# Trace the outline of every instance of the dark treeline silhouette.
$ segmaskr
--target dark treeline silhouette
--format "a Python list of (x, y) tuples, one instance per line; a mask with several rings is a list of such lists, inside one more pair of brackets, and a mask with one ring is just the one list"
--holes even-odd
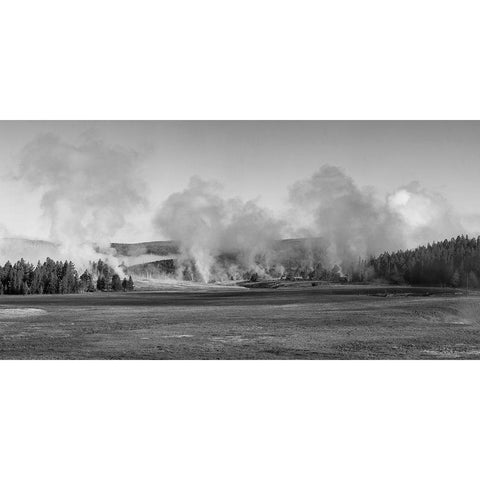
[(453, 239), (433, 243), (410, 250), (385, 253), (366, 261), (359, 261), (358, 267), (351, 269), (350, 277), (354, 281), (366, 281), (381, 280), (396, 284), (425, 285), (478, 288), (480, 284), (480, 237), (473, 239), (463, 235)]
[(23, 259), (13, 264), (7, 262), (2, 268), (0, 265), (0, 294), (63, 294), (87, 292), (92, 292), (97, 290), (106, 291), (129, 291), (134, 289), (134, 284), (131, 276), (122, 280), (109, 265), (101, 260), (93, 263), (91, 268), (79, 276), (74, 264), (70, 261), (61, 262), (47, 258), (44, 263), (38, 262), (36, 266), (27, 262)]

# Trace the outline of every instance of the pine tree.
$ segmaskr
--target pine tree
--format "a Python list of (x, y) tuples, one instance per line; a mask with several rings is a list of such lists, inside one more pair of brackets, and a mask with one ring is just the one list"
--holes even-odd
[(79, 283), (79, 288), (81, 291), (88, 292), (92, 292), (96, 289), (95, 288), (93, 284), (92, 276), (86, 269), (83, 274), (80, 276)]
[(112, 287), (111, 287), (113, 291), (121, 291), (122, 289), (122, 283), (118, 274), (114, 274), (112, 277)]
[(97, 280), (97, 284), (96, 286), (98, 291), (103, 291), (106, 289), (106, 285), (105, 278), (102, 276), (100, 276)]

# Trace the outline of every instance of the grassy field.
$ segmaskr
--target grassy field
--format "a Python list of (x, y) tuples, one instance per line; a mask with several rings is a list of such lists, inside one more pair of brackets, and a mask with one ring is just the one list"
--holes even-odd
[(275, 289), (217, 289), (201, 291), (104, 293), (59, 296), (0, 296), (0, 358), (5, 359), (433, 359), (480, 358), (480, 297), (442, 289), (426, 289), (340, 286), (335, 288), (305, 286)]

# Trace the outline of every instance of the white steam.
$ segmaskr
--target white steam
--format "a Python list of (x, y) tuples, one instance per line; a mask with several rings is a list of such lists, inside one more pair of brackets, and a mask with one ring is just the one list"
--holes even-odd
[(295, 183), (290, 190), (290, 199), (296, 218), (303, 218), (304, 222), (303, 229), (312, 235), (323, 237), (329, 244), (330, 256), (334, 262), (350, 262), (355, 261), (359, 258), (378, 253), (387, 249), (396, 249), (401, 248), (405, 245), (400, 215), (385, 204), (377, 200), (372, 191), (359, 188), (350, 177), (337, 167), (327, 165), (322, 167), (308, 179)]
[[(190, 262), (200, 280), (208, 283), (213, 278), (235, 278), (239, 270), (254, 270), (262, 268), (257, 260), (261, 256), (264, 263), (273, 242), (280, 238), (281, 222), (277, 221), (265, 210), (259, 207), (254, 201), (244, 202), (238, 199), (224, 199), (219, 195), (220, 185), (214, 182), (205, 181), (197, 177), (193, 177), (185, 191), (170, 195), (157, 213), (155, 223), (159, 230), (170, 239), (179, 242), (181, 250), (181, 262), (186, 269)], [(232, 261), (222, 265), (218, 258), (221, 254), (232, 257)]]
[(425, 243), (436, 241), (463, 233), (464, 228), (459, 219), (459, 215), (455, 213), (444, 197), (437, 193), (428, 191), (420, 186), (419, 182), (413, 182), (408, 185), (399, 189), (387, 198), (387, 202), (389, 207), (400, 215), (404, 223), (403, 227), (409, 248)]
[[(176, 259), (178, 278), (208, 282), (214, 280), (238, 280), (256, 272), (262, 276), (279, 276), (284, 272), (301, 276), (331, 268), (334, 264), (345, 265), (381, 252), (409, 248), (465, 232), (457, 214), (440, 194), (430, 192), (414, 182), (401, 187), (382, 200), (373, 189), (361, 188), (339, 167), (324, 165), (309, 178), (294, 183), (289, 190), (290, 214), (281, 219), (275, 217), (253, 200), (245, 202), (237, 198), (225, 198), (218, 183), (193, 177), (185, 190), (170, 195), (160, 207), (154, 219), (155, 228), (169, 239), (180, 243), (180, 255)], [(114, 269), (122, 260), (110, 246), (112, 238), (124, 227), (133, 229), (134, 225), (127, 225), (127, 218), (146, 203), (144, 195), (145, 187), (138, 170), (138, 155), (133, 151), (109, 145), (91, 136), (84, 136), (78, 144), (68, 143), (56, 136), (48, 134), (33, 139), (19, 154), (17, 181), (27, 194), (33, 190), (40, 192), (43, 215), (50, 227), (49, 242), (8, 238), (0, 242), (0, 261), (15, 260), (22, 256), (30, 261), (43, 260), (46, 255), (56, 259), (72, 259), (80, 270), (100, 256), (107, 259)], [(288, 236), (309, 238), (278, 242)], [(7, 237), (8, 232), (0, 226), (0, 237)]]
[[(301, 275), (323, 268), (331, 268), (336, 264), (345, 266), (354, 264), (360, 259), (384, 252), (413, 247), (462, 232), (462, 226), (447, 202), (441, 195), (422, 189), (418, 183), (412, 183), (395, 191), (384, 200), (379, 199), (373, 190), (359, 188), (352, 179), (338, 167), (325, 165), (308, 178), (291, 185), (289, 198), (291, 207), (289, 220), (278, 220), (252, 201), (245, 203), (237, 199), (225, 199), (220, 194), (220, 184), (204, 181), (197, 177), (192, 178), (187, 189), (169, 196), (157, 213), (155, 223), (158, 229), (170, 239), (179, 242), (181, 250), (179, 278), (195, 278), (202, 281), (236, 279), (248, 272), (256, 272), (264, 276), (275, 273), (278, 277), (283, 272), (297, 272)], [(295, 237), (309, 237), (297, 242), (290, 241), (280, 244), (277, 240), (293, 233)]]
[(295, 183), (290, 190), (290, 200), (294, 208), (295, 217), (303, 220), (303, 234), (317, 235), (327, 239), (332, 260), (341, 263), (354, 261), (360, 257), (366, 257), (388, 251), (409, 248), (462, 233), (464, 229), (456, 214), (442, 195), (428, 191), (415, 182), (400, 188), (387, 197), (384, 201), (379, 200), (372, 189), (362, 189), (356, 185), (352, 178), (337, 167), (324, 165), (308, 179)]
[(98, 257), (98, 249), (111, 258), (110, 242), (112, 237), (125, 223), (126, 215), (143, 203), (143, 185), (135, 173), (137, 156), (133, 151), (111, 146), (90, 136), (84, 136), (79, 144), (74, 145), (63, 141), (55, 135), (45, 134), (38, 137), (25, 146), (20, 155), (18, 180), (23, 181), (28, 188), (39, 189), (42, 193), (41, 207), (45, 217), (50, 223), (50, 240), (59, 246), (61, 257), (73, 259), (80, 267), (88, 266), (88, 262)]

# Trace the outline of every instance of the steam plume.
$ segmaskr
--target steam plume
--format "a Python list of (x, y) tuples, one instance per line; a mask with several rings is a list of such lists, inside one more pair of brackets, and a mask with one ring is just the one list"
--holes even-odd
[(331, 256), (335, 262), (349, 262), (388, 249), (402, 248), (405, 243), (402, 228), (402, 220), (398, 213), (388, 207), (388, 205), (377, 200), (372, 191), (361, 189), (343, 171), (336, 167), (327, 165), (322, 167), (308, 179), (295, 183), (290, 190), (290, 200), (297, 218), (303, 215), (304, 229), (314, 235), (322, 237), (328, 241)]
[(435, 241), (463, 232), (464, 228), (459, 219), (459, 215), (455, 213), (445, 198), (438, 193), (428, 191), (417, 182), (413, 182), (400, 188), (387, 198), (389, 207), (400, 215), (404, 223), (404, 231), (407, 239), (408, 247), (413, 247), (419, 244)]
[[(253, 200), (245, 202), (236, 198), (225, 198), (218, 183), (193, 177), (185, 190), (169, 196), (155, 216), (154, 225), (168, 238), (180, 244), (179, 276), (205, 281), (246, 278), (253, 271), (265, 276), (281, 275), (283, 271), (293, 272), (309, 272), (353, 262), (384, 251), (416, 246), (463, 232), (459, 216), (440, 194), (428, 191), (416, 182), (403, 186), (381, 200), (373, 189), (361, 188), (339, 167), (324, 165), (309, 178), (294, 183), (289, 189), (289, 204), (294, 215), (279, 220)], [(139, 157), (134, 151), (111, 146), (87, 134), (77, 144), (67, 143), (55, 135), (47, 134), (35, 138), (20, 152), (17, 178), (26, 188), (41, 191), (43, 215), (50, 225), (50, 242), (26, 241), (21, 245), (16, 239), (0, 242), (0, 260), (19, 257), (25, 247), (37, 254), (46, 252), (52, 257), (72, 259), (81, 268), (98, 257), (100, 250), (114, 268), (119, 261), (110, 245), (112, 238), (127, 222), (128, 215), (146, 203), (144, 197), (145, 187), (140, 178), (138, 166)], [(301, 241), (277, 242), (286, 237), (307, 237)]]
[(363, 258), (383, 252), (413, 247), (463, 232), (463, 227), (456, 214), (442, 195), (423, 189), (417, 181), (396, 190), (383, 201), (379, 200), (372, 189), (361, 189), (354, 183), (353, 179), (336, 166), (324, 165), (308, 179), (295, 183), (290, 190), (290, 199), (296, 218), (303, 218), (303, 233), (321, 236), (328, 241), (330, 254), (333, 261), (342, 263), (355, 261), (359, 256)]
[[(217, 183), (203, 180), (194, 176), (184, 191), (170, 195), (157, 213), (155, 223), (163, 234), (180, 243), (184, 267), (193, 261), (193, 266), (202, 281), (209, 282), (211, 278), (236, 277), (237, 269), (244, 270), (261, 268), (256, 260), (260, 256), (267, 256), (273, 241), (280, 238), (281, 223), (270, 216), (268, 212), (257, 205), (254, 201), (244, 202), (238, 199), (223, 199), (219, 193), (221, 186)], [(221, 254), (235, 258), (223, 266), (218, 258)]]
[[(427, 191), (416, 182), (400, 188), (382, 201), (372, 189), (362, 189), (345, 173), (337, 167), (324, 165), (309, 178), (295, 183), (290, 188), (290, 200), (294, 221), (279, 221), (252, 201), (245, 203), (237, 199), (224, 199), (220, 194), (220, 185), (193, 177), (187, 189), (169, 196), (158, 212), (154, 222), (164, 235), (180, 243), (182, 255), (179, 262), (184, 270), (190, 270), (190, 275), (206, 282), (212, 279), (240, 278), (247, 272), (255, 271), (266, 277), (274, 272), (279, 276), (284, 271), (305, 273), (341, 265), (352, 265), (360, 258), (367, 258), (387, 250), (396, 250), (411, 247), (459, 232), (462, 228), (450, 206), (441, 195)], [(306, 238), (301, 241), (277, 242), (286, 232)]]
[(100, 249), (108, 254), (112, 237), (125, 223), (126, 215), (143, 203), (143, 195), (144, 187), (135, 174), (137, 155), (132, 151), (110, 146), (91, 136), (84, 136), (79, 144), (75, 145), (64, 142), (57, 136), (49, 134), (39, 136), (24, 147), (20, 154), (19, 172), (18, 179), (24, 181), (28, 187), (39, 189), (43, 192), (41, 206), (44, 215), (50, 223), (50, 240), (59, 245), (61, 255), (73, 259), (82, 266), (97, 256), (95, 249)]

